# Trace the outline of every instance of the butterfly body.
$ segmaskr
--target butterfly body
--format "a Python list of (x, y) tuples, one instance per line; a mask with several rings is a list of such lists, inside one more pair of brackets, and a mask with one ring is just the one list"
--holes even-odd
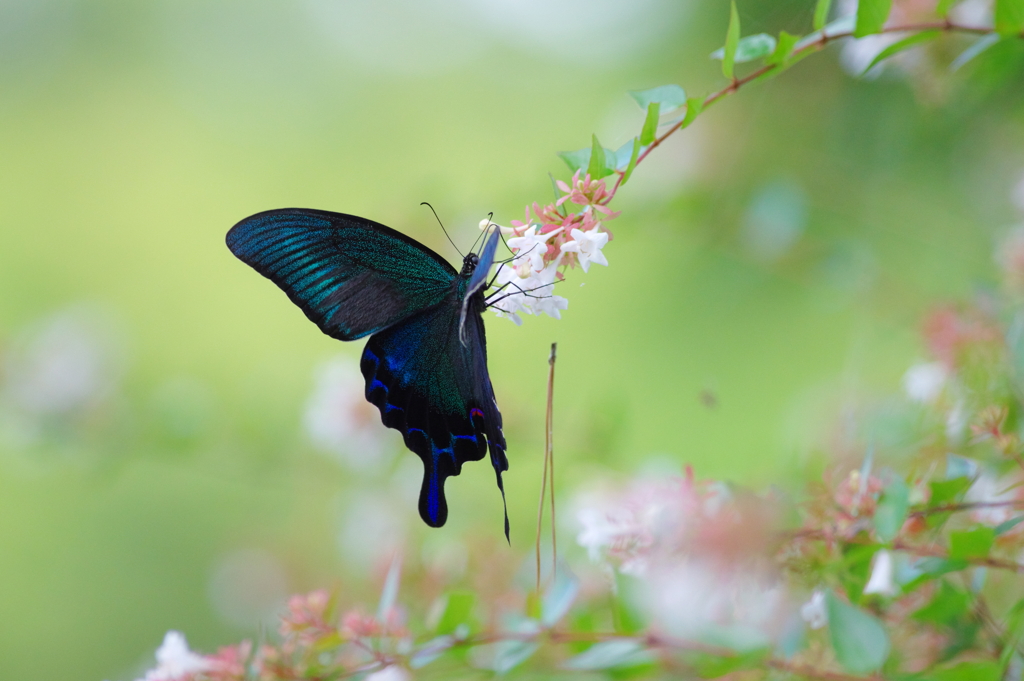
[(366, 381), (366, 399), (379, 408), (383, 424), (402, 433), (405, 445), (422, 459), (425, 472), (418, 505), (422, 519), (430, 526), (441, 527), (448, 517), (443, 485), (447, 477), (460, 474), (463, 463), (490, 456), (503, 497), (502, 473), (508, 469), (501, 419), (487, 369), (485, 330), (482, 315), (487, 306), (483, 284), (492, 261), (498, 235), (492, 235), (481, 255), (466, 255), (461, 272), (419, 242), (383, 225), (354, 216), (309, 209), (284, 209), (260, 213), (240, 221), (227, 235), (227, 245), (235, 255), (282, 288), (323, 332), (346, 342), (369, 335), (359, 366)]

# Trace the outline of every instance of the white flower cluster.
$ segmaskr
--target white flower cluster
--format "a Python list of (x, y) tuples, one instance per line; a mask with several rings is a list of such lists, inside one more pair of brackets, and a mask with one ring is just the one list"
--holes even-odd
[(167, 632), (163, 641), (156, 653), (157, 667), (147, 672), (139, 681), (175, 681), (185, 676), (202, 672), (208, 670), (211, 666), (208, 660), (190, 650), (183, 634), (173, 630)]
[[(573, 253), (584, 271), (588, 272), (591, 262), (607, 266), (608, 262), (601, 250), (608, 243), (609, 235), (595, 228), (585, 231), (574, 228), (570, 230), (571, 239), (565, 239), (563, 226), (542, 234), (539, 225), (533, 224), (520, 235), (507, 239), (508, 246), (516, 253), (510, 262), (499, 264), (494, 284), (502, 291), (496, 295), (492, 306), (499, 316), (508, 317), (519, 326), (523, 323), (519, 313), (535, 315), (546, 314), (560, 320), (560, 311), (568, 308), (568, 300), (552, 293), (554, 285), (561, 277), (558, 271), (562, 266), (565, 254)], [(489, 223), (483, 220), (480, 227), (485, 230)], [(501, 228), (509, 233), (517, 233), (508, 228)], [(562, 242), (557, 245), (551, 241)]]

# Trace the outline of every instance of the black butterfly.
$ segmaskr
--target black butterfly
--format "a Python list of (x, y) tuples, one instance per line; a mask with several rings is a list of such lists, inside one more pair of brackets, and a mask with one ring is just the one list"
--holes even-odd
[[(384, 425), (402, 432), (406, 446), (422, 459), (425, 471), (419, 501), (420, 517), (433, 528), (445, 525), (448, 511), (443, 489), (446, 478), (460, 473), (463, 462), (481, 460), (488, 449), (504, 502), (502, 475), (508, 468), (501, 418), (487, 370), (484, 322), (486, 277), (493, 262), (498, 240), (497, 230), (490, 236), (479, 257), (472, 253), (464, 258), (461, 273), (424, 245), (388, 227), (360, 217), (311, 209), (280, 209), (256, 214), (241, 221), (227, 233), (226, 242), (233, 254), (279, 286), (325, 334), (346, 342), (370, 335), (361, 357), (366, 399), (378, 407)], [(510, 525), (505, 511), (505, 531), (507, 539)]]

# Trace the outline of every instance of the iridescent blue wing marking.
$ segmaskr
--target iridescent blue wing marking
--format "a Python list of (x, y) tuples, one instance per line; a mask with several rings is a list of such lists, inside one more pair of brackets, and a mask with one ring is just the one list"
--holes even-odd
[(443, 258), (416, 241), (383, 225), (355, 216), (309, 209), (280, 209), (257, 214), (239, 222), (227, 233), (227, 245), (236, 256), (278, 285), (324, 333), (340, 340), (353, 340), (384, 329), (417, 312), (437, 305), (451, 292), (457, 273)]
[[(429, 526), (441, 527), (448, 517), (443, 485), (447, 477), (460, 474), (463, 462), (481, 460), (489, 448), (491, 460), (504, 498), (501, 473), (508, 469), (501, 419), (487, 370), (484, 326), (481, 313), (485, 305), (482, 294), (472, 296), (467, 328), (468, 343), (463, 346), (458, 337), (458, 322), (466, 284), (464, 280), (446, 301), (434, 309), (424, 311), (370, 338), (363, 353), (361, 367), (366, 383), (366, 398), (380, 409), (383, 423), (402, 432), (406, 445), (424, 461), (424, 474), (419, 503), (420, 515)], [(506, 512), (505, 533), (509, 530)]]

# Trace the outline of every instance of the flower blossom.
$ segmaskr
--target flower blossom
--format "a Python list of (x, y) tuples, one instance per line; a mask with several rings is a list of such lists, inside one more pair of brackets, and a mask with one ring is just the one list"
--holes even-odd
[(932, 403), (938, 398), (947, 380), (948, 372), (944, 365), (940, 362), (916, 364), (908, 369), (903, 378), (903, 387), (908, 397), (915, 402), (924, 403)]
[(176, 681), (184, 677), (206, 671), (212, 667), (211, 662), (190, 650), (184, 635), (180, 632), (171, 630), (167, 632), (161, 645), (156, 652), (157, 667), (147, 672), (145, 676), (138, 681)]
[(397, 665), (390, 665), (380, 670), (372, 673), (365, 677), (365, 681), (410, 681), (412, 677), (406, 669)]
[(764, 645), (778, 635), (778, 627), (772, 627), (783, 617), (788, 599), (771, 557), (772, 524), (776, 515), (764, 501), (751, 495), (735, 496), (724, 484), (696, 482), (689, 469), (683, 478), (640, 480), (618, 493), (595, 495), (578, 502), (577, 519), (581, 528), (576, 541), (587, 550), (591, 558), (620, 573), (640, 577), (638, 599), (657, 626), (674, 635), (700, 638), (727, 635)]
[[(607, 266), (609, 262), (601, 250), (613, 236), (602, 223), (620, 215), (606, 206), (612, 195), (603, 180), (592, 179), (588, 174), (581, 178), (579, 169), (568, 184), (559, 180), (556, 184), (563, 195), (552, 204), (542, 206), (535, 202), (525, 210), (525, 220), (511, 220), (511, 227), (504, 227), (485, 220), (479, 224), (482, 231), (496, 227), (509, 236), (507, 244), (514, 254), (510, 263), (500, 263), (494, 280), (498, 289), (490, 303), (498, 315), (509, 318), (518, 325), (523, 322), (519, 314), (548, 315), (560, 319), (560, 311), (567, 309), (568, 300), (552, 293), (553, 284), (564, 279), (564, 271), (579, 266), (587, 273), (591, 262)], [(568, 203), (584, 206), (578, 213), (567, 212), (564, 206)]]
[(609, 262), (600, 250), (608, 243), (609, 235), (596, 229), (585, 232), (575, 228), (571, 232), (574, 240), (561, 245), (561, 251), (575, 253), (584, 272), (588, 271), (591, 262), (606, 266)]
[(825, 600), (825, 593), (820, 590), (815, 590), (810, 600), (801, 606), (800, 613), (803, 620), (807, 622), (811, 629), (819, 629), (825, 626), (828, 622), (828, 615)]
[(876, 594), (886, 596), (894, 596), (898, 591), (894, 581), (894, 566), (891, 552), (883, 549), (878, 551), (874, 556), (870, 578), (864, 589), (863, 594)]
[(994, 527), (1012, 518), (1016, 514), (1012, 503), (1019, 501), (1021, 489), (1019, 476), (1009, 475), (1001, 479), (988, 472), (983, 472), (974, 482), (965, 495), (965, 500), (970, 503), (979, 504), (1006, 504), (1002, 506), (983, 506), (973, 509), (970, 514), (972, 521)]

